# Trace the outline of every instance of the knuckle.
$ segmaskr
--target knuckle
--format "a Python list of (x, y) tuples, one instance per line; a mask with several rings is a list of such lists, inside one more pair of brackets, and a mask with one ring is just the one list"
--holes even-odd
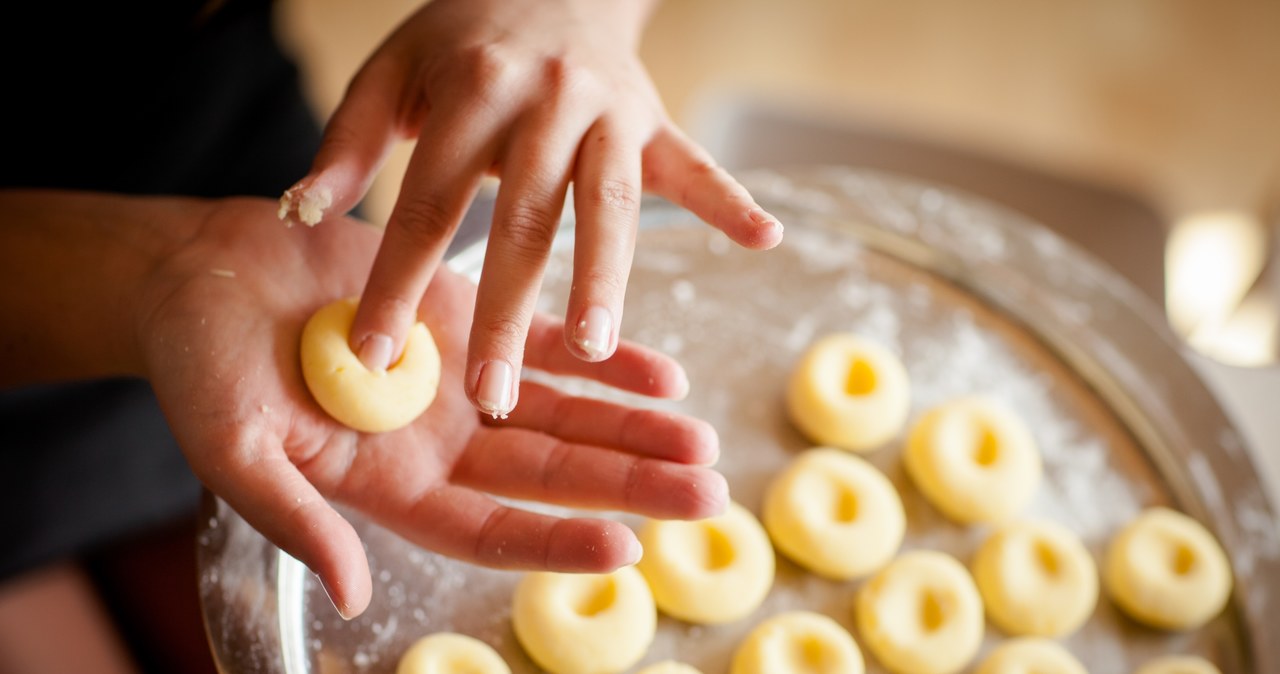
[(394, 223), (399, 230), (399, 234), (409, 240), (410, 244), (424, 247), (440, 242), (449, 236), (454, 226), (452, 215), (439, 199), (432, 198), (412, 198), (397, 204)]
[(600, 182), (588, 196), (591, 206), (620, 214), (628, 215), (639, 212), (639, 191), (636, 186), (625, 180), (605, 179)]
[(581, 288), (590, 288), (597, 292), (603, 291), (606, 296), (613, 297), (621, 297), (625, 290), (625, 272), (610, 265), (602, 265), (580, 270), (575, 279), (575, 284)]
[(498, 344), (499, 348), (512, 351), (518, 351), (518, 345), (523, 343), (525, 335), (525, 324), (516, 317), (508, 315), (487, 318), (481, 322), (481, 328), (487, 336)]
[(579, 64), (561, 55), (548, 57), (543, 64), (543, 76), (544, 84), (551, 93), (560, 96), (586, 93), (599, 91), (600, 83), (594, 71)]
[(507, 88), (518, 67), (513, 57), (505, 48), (492, 44), (481, 44), (464, 49), (461, 54), (458, 74), (462, 77), (461, 82), (471, 96), (482, 101), (493, 101)]
[(376, 298), (372, 307), (376, 315), (381, 317), (384, 321), (388, 320), (397, 327), (411, 325), (417, 318), (417, 303), (397, 295)]
[(699, 155), (694, 157), (691, 161), (689, 170), (692, 175), (701, 178), (718, 178), (721, 173), (721, 169), (718, 164), (708, 157)]
[(513, 206), (500, 223), (500, 232), (503, 240), (509, 244), (526, 260), (536, 261), (544, 259), (548, 254), (554, 239), (560, 215), (547, 205), (525, 202)]

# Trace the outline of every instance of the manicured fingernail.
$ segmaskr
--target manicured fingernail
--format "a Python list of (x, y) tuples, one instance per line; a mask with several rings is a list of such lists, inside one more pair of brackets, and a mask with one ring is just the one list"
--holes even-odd
[(393, 342), (389, 336), (375, 333), (366, 337), (360, 346), (358, 356), (361, 363), (369, 370), (373, 372), (384, 372), (390, 367), (393, 353)]
[(613, 320), (610, 312), (605, 308), (598, 306), (592, 306), (585, 311), (576, 326), (574, 340), (578, 347), (594, 361), (602, 360), (609, 355), (612, 341)]
[(482, 368), (478, 382), (476, 399), (481, 412), (492, 415), (495, 419), (500, 417), (505, 418), (512, 408), (512, 389), (513, 374), (511, 366), (506, 361), (488, 361)]
[(627, 559), (626, 565), (635, 565), (640, 561), (643, 555), (643, 546), (635, 537), (629, 537), (627, 544), (628, 548), (626, 552), (625, 559)]
[(673, 400), (681, 401), (688, 397), (690, 390), (690, 383), (685, 371), (682, 367), (677, 369), (676, 390)]
[(748, 216), (751, 221), (762, 228), (766, 228), (769, 232), (777, 237), (781, 237), (784, 231), (784, 228), (781, 222), (760, 208), (754, 208), (749, 212)]
[(323, 577), (316, 576), (331, 603), (342, 619), (349, 622), (353, 617), (350, 613), (349, 609), (335, 599), (336, 593), (330, 587)]

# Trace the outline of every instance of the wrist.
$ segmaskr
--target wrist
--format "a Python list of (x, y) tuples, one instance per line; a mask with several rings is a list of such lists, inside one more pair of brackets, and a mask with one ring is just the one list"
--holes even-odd
[(139, 337), (140, 313), (145, 309), (153, 274), (195, 229), (201, 208), (184, 200), (132, 197), (50, 190), (17, 190), (0, 192), (0, 210), (7, 224), (0, 232), (0, 269), (4, 270), (4, 282), (0, 288), (0, 346), (11, 362), (0, 382), (7, 385), (71, 379), (144, 374)]

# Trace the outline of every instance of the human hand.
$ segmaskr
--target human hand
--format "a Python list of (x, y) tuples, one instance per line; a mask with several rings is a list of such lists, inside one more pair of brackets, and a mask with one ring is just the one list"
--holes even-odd
[(541, 278), (569, 183), (573, 182), (576, 217), (574, 279), (567, 309), (565, 341), (577, 358), (602, 361), (614, 352), (634, 245), (641, 186), (684, 206), (747, 248), (767, 249), (779, 243), (783, 227), (755, 203), (745, 189), (673, 125), (634, 50), (651, 0), (602, 3), (591, 0), (434, 0), (397, 29), (360, 70), (330, 122), (312, 171), (283, 198), (282, 215), (292, 208), (314, 220), (317, 205), (345, 213), (363, 196), (385, 156), (397, 141), (416, 136), (418, 140), (353, 326), (350, 345), (369, 367), (384, 366), (399, 354), (420, 300), (483, 176), (491, 171), (501, 178), (462, 383), (469, 398), (480, 410), (501, 416), (516, 406), (525, 343)]
[[(605, 519), (555, 517), (498, 504), (494, 495), (589, 508), (624, 510), (661, 518), (699, 518), (719, 512), (727, 501), (727, 483), (708, 467), (719, 452), (714, 431), (704, 423), (678, 415), (567, 396), (547, 386), (526, 384), (524, 405), (503, 422), (479, 415), (463, 395), (464, 354), (475, 287), (446, 269), (438, 272), (415, 311), (431, 330), (442, 354), (442, 380), (437, 398), (421, 418), (400, 431), (371, 435), (349, 430), (329, 418), (309, 396), (300, 372), (298, 346), (302, 326), (315, 308), (358, 291), (380, 240), (375, 228), (341, 217), (311, 234), (269, 226), (275, 207), (258, 199), (219, 204), (196, 232), (151, 275), (139, 329), (144, 367), (182, 449), (199, 478), (269, 539), (315, 571), (339, 611), (348, 619), (362, 612), (370, 602), (371, 585), (366, 558), (355, 531), (328, 502), (347, 504), (420, 546), (465, 560), (493, 567), (603, 572), (637, 560), (640, 546), (627, 526)], [(657, 353), (625, 342), (607, 363), (584, 363), (565, 349), (558, 324), (535, 317), (527, 345), (528, 365), (549, 372), (582, 377), (649, 396), (678, 398), (688, 386), (679, 365)]]

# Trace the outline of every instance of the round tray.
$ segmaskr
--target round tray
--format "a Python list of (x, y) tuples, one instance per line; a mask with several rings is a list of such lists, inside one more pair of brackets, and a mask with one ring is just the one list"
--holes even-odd
[[(807, 443), (787, 422), (783, 412), (782, 385), (799, 353), (817, 337), (832, 331), (854, 331), (885, 343), (902, 357), (913, 383), (912, 415), (954, 396), (981, 392), (1004, 400), (1031, 425), (1045, 461), (1045, 480), (1028, 514), (1056, 520), (1079, 533), (1098, 559), (1114, 531), (1148, 505), (1171, 504), (1207, 524), (1229, 552), (1236, 578), (1232, 601), (1222, 615), (1201, 630), (1172, 635), (1143, 628), (1125, 618), (1103, 597), (1088, 624), (1063, 642), (1093, 671), (1130, 671), (1156, 653), (1197, 653), (1210, 658), (1227, 674), (1280, 671), (1280, 644), (1273, 638), (1280, 621), (1280, 526), (1240, 437), (1195, 373), (1157, 310), (1127, 282), (1043, 227), (975, 197), (881, 173), (836, 167), (755, 173), (746, 180), (758, 199), (787, 225), (786, 243), (767, 254), (740, 250), (684, 212), (662, 202), (646, 202), (623, 326), (624, 336), (668, 352), (685, 363), (693, 388), (687, 401), (661, 405), (710, 420), (720, 432), (723, 453), (718, 467), (728, 478), (734, 499), (757, 512), (765, 483)], [(510, 626), (510, 594), (519, 574), (471, 567), (417, 548), (353, 512), (346, 512), (367, 545), (374, 582), (373, 604), (364, 616), (346, 623), (336, 615), (319, 585), (301, 565), (264, 540), (221, 501), (210, 498), (200, 540), (201, 591), (210, 640), (218, 664), (225, 672), (392, 672), (406, 646), (425, 634), (446, 629), (468, 633), (495, 645), (517, 673), (539, 671), (520, 650)], [(780, 557), (777, 583), (760, 611), (740, 623), (712, 628), (691, 626), (664, 617), (645, 663), (675, 657), (712, 674), (725, 674), (733, 648), (755, 623), (783, 609), (805, 608), (825, 613), (854, 631), (850, 604), (860, 584), (819, 580)], [(952, 525), (930, 508), (904, 475), (897, 441), (869, 456), (902, 493), (910, 525), (904, 549), (939, 548), (967, 562), (989, 529)], [(562, 314), (571, 274), (571, 228), (565, 227), (548, 269), (541, 309)], [(559, 380), (575, 393), (654, 404), (579, 381)], [(475, 245), (452, 260), (455, 269), (476, 275), (484, 249)], [(989, 625), (983, 653), (1006, 637)], [(884, 671), (870, 658), (869, 672)]]

